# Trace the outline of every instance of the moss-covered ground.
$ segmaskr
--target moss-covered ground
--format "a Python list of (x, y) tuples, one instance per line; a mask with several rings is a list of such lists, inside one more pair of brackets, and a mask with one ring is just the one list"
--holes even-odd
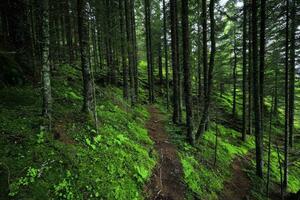
[[(243, 158), (248, 157), (248, 163), (247, 167), (242, 169), (248, 174), (251, 182), (251, 191), (249, 195), (254, 199), (267, 199), (266, 192), (268, 149), (268, 136), (269, 130), (268, 126), (265, 127), (264, 152), (264, 179), (262, 180), (255, 175), (255, 139), (253, 135), (247, 135), (246, 143), (241, 141), (241, 134), (238, 130), (241, 128), (239, 123), (234, 124), (222, 123), (219, 122), (228, 121), (230, 123), (241, 120), (242, 114), (242, 109), (241, 104), (237, 104), (237, 111), (236, 119), (226, 119), (226, 117), (230, 117), (232, 112), (232, 95), (225, 92), (222, 96), (218, 95), (214, 98), (215, 100), (211, 119), (223, 117), (222, 121), (219, 121), (210, 123), (208, 131), (205, 132), (204, 136), (198, 144), (193, 147), (188, 143), (182, 127), (174, 126), (171, 121), (170, 111), (166, 111), (165, 106), (159, 105), (168, 117), (167, 129), (178, 148), (184, 171), (184, 179), (189, 189), (189, 193), (188, 198), (193, 199), (195, 196), (201, 199), (218, 199), (221, 191), (223, 190), (225, 181), (230, 179), (234, 172), (231, 166), (235, 158), (239, 157)], [(284, 118), (283, 113), (279, 110), (279, 117), (273, 119), (273, 123), (271, 131), (272, 142), (271, 146), (270, 173), (270, 193), (274, 193), (279, 194), (280, 175), (279, 160), (283, 163), (283, 147), (280, 138), (283, 138), (282, 126)], [(294, 158), (294, 164), (290, 166), (288, 192), (297, 192), (300, 188), (300, 161)], [(265, 124), (269, 124), (268, 117), (271, 106), (271, 99), (267, 97), (265, 101), (267, 112), (265, 118)], [(241, 102), (241, 96), (238, 90), (237, 102)], [(295, 126), (295, 132), (298, 133), (299, 129), (296, 121)], [(218, 134), (218, 146), (216, 151), (216, 134)], [(295, 113), (295, 120), (299, 119), (299, 114)], [(279, 143), (279, 151), (277, 151), (276, 144)], [(299, 146), (299, 142), (297, 139), (295, 144)], [(299, 105), (296, 105), (296, 110), (299, 109)], [(215, 164), (215, 151), (217, 160)]]
[(80, 72), (68, 66), (63, 66), (60, 71), (54, 74), (53, 83), (53, 104), (52, 129), (51, 134), (45, 131), (43, 120), (41, 116), (41, 99), (39, 89), (31, 86), (13, 87), (1, 89), (0, 94), (0, 171), (1, 175), (0, 184), (1, 192), (0, 199), (8, 199), (8, 195), (12, 199), (122, 199), (143, 199), (143, 185), (149, 178), (157, 158), (153, 152), (153, 143), (150, 139), (144, 126), (149, 114), (145, 108), (141, 106), (132, 107), (123, 99), (121, 90), (113, 87), (97, 88), (97, 111), (99, 122), (99, 132), (97, 133), (92, 122), (86, 122), (85, 117), (81, 112), (81, 85)]

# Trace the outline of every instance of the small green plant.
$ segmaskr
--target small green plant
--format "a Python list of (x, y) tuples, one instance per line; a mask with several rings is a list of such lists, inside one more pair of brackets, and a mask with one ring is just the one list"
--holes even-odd
[(20, 191), (20, 187), (25, 186), (27, 186), (35, 182), (36, 179), (39, 173), (39, 170), (32, 167), (29, 167), (27, 171), (27, 172), (26, 176), (20, 178), (14, 181), (10, 186), (10, 191), (9, 196), (16, 196)]

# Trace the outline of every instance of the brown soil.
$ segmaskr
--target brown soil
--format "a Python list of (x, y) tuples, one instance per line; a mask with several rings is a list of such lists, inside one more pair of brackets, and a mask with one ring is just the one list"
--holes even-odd
[(186, 189), (184, 183), (182, 182), (183, 172), (182, 168), (181, 163), (177, 155), (176, 147), (170, 143), (169, 139), (164, 127), (164, 119), (162, 114), (153, 106), (149, 106), (149, 111), (151, 116), (146, 126), (149, 131), (150, 136), (155, 143), (155, 147), (158, 153), (160, 158), (158, 163), (154, 171), (150, 181), (145, 189), (149, 199), (154, 200), (181, 200), (185, 199), (185, 191)]
[(223, 191), (222, 192), (219, 198), (221, 200), (246, 200), (250, 199), (251, 182), (246, 172), (243, 171), (243, 167), (244, 168), (249, 164), (247, 159), (249, 158), (247, 156), (244, 158), (239, 157), (235, 159), (232, 165), (232, 178), (225, 182)]
[(75, 142), (71, 137), (67, 135), (66, 130), (66, 128), (64, 122), (60, 121), (58, 122), (54, 125), (53, 134), (54, 139), (58, 140), (63, 143), (66, 144), (75, 144)]

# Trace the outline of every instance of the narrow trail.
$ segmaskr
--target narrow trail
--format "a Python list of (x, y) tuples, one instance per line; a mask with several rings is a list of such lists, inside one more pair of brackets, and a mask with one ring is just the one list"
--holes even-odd
[(239, 157), (235, 158), (235, 159), (232, 164), (232, 177), (224, 183), (224, 188), (219, 197), (220, 200), (250, 200), (251, 182), (247, 174), (243, 169), (248, 165), (249, 165), (249, 155), (244, 157), (245, 158)]
[(151, 138), (155, 143), (155, 147), (159, 155), (159, 161), (154, 171), (150, 181), (145, 189), (148, 195), (148, 199), (153, 200), (185, 200), (185, 191), (186, 189), (184, 183), (182, 182), (183, 172), (182, 166), (179, 157), (178, 158), (176, 147), (169, 141), (168, 136), (165, 130), (164, 125), (163, 115), (159, 111), (159, 110), (152, 106), (149, 106), (149, 111), (151, 115), (149, 120), (146, 125), (149, 132)]

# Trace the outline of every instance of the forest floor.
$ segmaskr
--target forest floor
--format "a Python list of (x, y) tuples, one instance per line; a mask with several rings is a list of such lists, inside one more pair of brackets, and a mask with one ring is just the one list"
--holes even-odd
[(182, 166), (180, 160), (178, 156), (176, 147), (170, 141), (167, 133), (164, 127), (164, 120), (163, 115), (158, 109), (153, 106), (149, 106), (150, 118), (146, 125), (149, 132), (151, 138), (155, 143), (155, 148), (159, 155), (159, 161), (155, 168), (152, 176), (150, 181), (145, 189), (149, 199), (162, 200), (180, 200), (185, 199), (186, 187), (183, 181), (183, 171)]
[(249, 164), (249, 159), (250, 155), (246, 155), (248, 156), (242, 157), (239, 156), (233, 161), (232, 166), (232, 176), (229, 180), (225, 182), (223, 191), (222, 191), (220, 196), (220, 200), (229, 200), (227, 199), (234, 200), (248, 200), (250, 196), (251, 188), (251, 181), (248, 176), (246, 172), (242, 169), (245, 169)]

